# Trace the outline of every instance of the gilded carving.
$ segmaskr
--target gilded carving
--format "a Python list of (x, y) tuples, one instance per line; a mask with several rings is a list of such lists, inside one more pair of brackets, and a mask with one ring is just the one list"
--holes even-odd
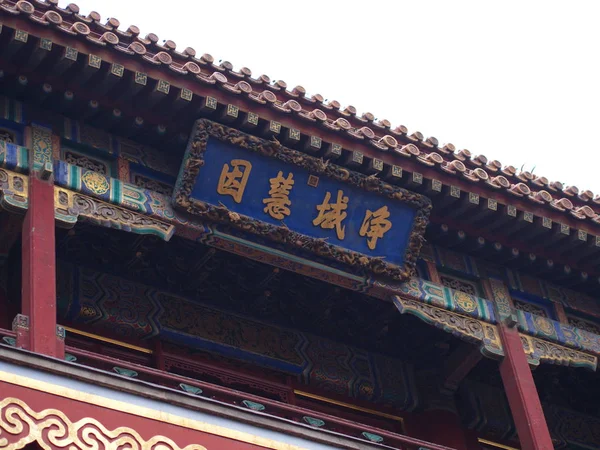
[(496, 309), (500, 317), (500, 321), (511, 316), (513, 312), (511, 302), (508, 291), (505, 286), (503, 282), (495, 279), (489, 279), (490, 284)]
[(550, 336), (554, 336), (555, 332), (554, 326), (551, 320), (545, 317), (539, 316), (534, 316), (533, 320), (536, 327), (541, 332), (545, 335)]
[(264, 212), (268, 214), (275, 219), (282, 220), (291, 214), (290, 207), (292, 203), (289, 198), (289, 194), (295, 182), (293, 178), (293, 174), (289, 173), (287, 177), (283, 177), (283, 172), (279, 170), (277, 177), (270, 179), (270, 184), (269, 197), (262, 200), (265, 205)]
[(86, 155), (79, 154), (71, 150), (67, 150), (69, 151), (65, 151), (64, 159), (67, 163), (78, 166), (84, 169), (90, 170), (98, 173), (102, 175), (109, 175), (110, 171), (108, 165), (103, 162), (93, 158)]
[(75, 221), (79, 217), (98, 225), (109, 226), (113, 228), (128, 231), (132, 231), (141, 234), (152, 234), (167, 240), (173, 235), (175, 227), (168, 223), (137, 213), (119, 207), (81, 194), (56, 187), (55, 190), (55, 208), (57, 215), (65, 217), (74, 217)]
[(475, 311), (477, 307), (476, 301), (474, 300), (473, 296), (461, 291), (454, 291), (453, 296), (455, 301), (465, 312), (469, 313)]
[(98, 449), (123, 448), (134, 450), (154, 450), (158, 449), (169, 450), (207, 450), (203, 445), (192, 444), (182, 448), (169, 438), (158, 435), (146, 440), (134, 429), (122, 426), (114, 430), (109, 430), (97, 420), (92, 418), (84, 418), (74, 423), (62, 412), (55, 409), (47, 409), (40, 412), (35, 412), (24, 402), (15, 398), (6, 398), (0, 402), (0, 448), (17, 450), (23, 448), (28, 444), (36, 442), (45, 450), (51, 450), (55, 448), (94, 448)]
[(392, 228), (392, 223), (389, 219), (390, 214), (386, 205), (373, 212), (367, 209), (363, 222), (359, 231), (359, 235), (367, 238), (368, 247), (372, 250), (376, 248), (377, 242), (378, 239), (383, 238), (384, 234)]
[(429, 324), (448, 332), (457, 337), (468, 342), (481, 345), (480, 350), (486, 357), (497, 358), (503, 355), (503, 349), (498, 332), (497, 327), (488, 323), (452, 312), (418, 301), (395, 296), (393, 300), (396, 307), (403, 314), (407, 313), (414, 315)]
[(586, 353), (575, 350), (547, 341), (530, 336), (522, 334), (520, 336), (525, 351), (531, 364), (537, 365), (541, 362), (558, 365), (577, 367), (583, 367), (595, 371), (597, 366), (597, 357)]
[(34, 170), (38, 170), (43, 167), (46, 163), (50, 163), (52, 160), (52, 131), (49, 129), (36, 126), (32, 126), (32, 166)]
[(0, 206), (8, 211), (19, 212), (23, 213), (27, 209), (28, 203), (28, 176), (2, 169), (0, 169)]
[(324, 229), (335, 229), (336, 233), (338, 239), (343, 240), (345, 237), (345, 225), (341, 224), (347, 215), (346, 208), (347, 210), (349, 199), (342, 190), (338, 190), (337, 194), (337, 198), (335, 202), (330, 202), (331, 198), (331, 193), (327, 192), (321, 205), (316, 206), (318, 213), (317, 217), (313, 221), (313, 226), (318, 226)]
[[(330, 259), (380, 275), (404, 281), (412, 275), (420, 250), (432, 203), (428, 198), (387, 183), (372, 176), (366, 176), (304, 153), (283, 147), (278, 141), (268, 141), (207, 120), (199, 120), (195, 126), (195, 131), (189, 146), (182, 170), (182, 177), (175, 190), (174, 197), (174, 204), (185, 211), (209, 220), (226, 224), (246, 232), (266, 237), (276, 242), (288, 244)], [(402, 267), (391, 264), (380, 258), (372, 258), (360, 253), (329, 244), (323, 239), (315, 239), (293, 231), (286, 227), (271, 224), (232, 212), (222, 205), (216, 206), (192, 199), (191, 193), (200, 169), (204, 164), (204, 154), (209, 137), (213, 137), (260, 154), (301, 167), (316, 176), (326, 176), (338, 181), (344, 182), (407, 204), (416, 209), (416, 213), (412, 231)], [(336, 231), (340, 234), (342, 229), (339, 225)], [(336, 199), (335, 192), (331, 198)]]
[(82, 175), (82, 181), (86, 188), (95, 194), (102, 195), (108, 192), (110, 188), (109, 182), (105, 176), (97, 172), (89, 170)]
[(248, 161), (235, 159), (231, 161), (231, 169), (227, 163), (223, 167), (218, 183), (217, 192), (222, 195), (230, 195), (236, 203), (240, 203), (242, 199), (252, 168), (252, 164)]

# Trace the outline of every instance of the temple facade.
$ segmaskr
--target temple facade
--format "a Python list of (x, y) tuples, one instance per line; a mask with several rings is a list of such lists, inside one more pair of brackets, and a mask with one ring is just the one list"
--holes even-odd
[(0, 0), (0, 449), (51, 449), (288, 450), (311, 449), (503, 450), (600, 449), (600, 385), (596, 371), (600, 345), (600, 196), (476, 155), (349, 107), (267, 77), (176, 45), (94, 12), (84, 15), (74, 3), (62, 9), (56, 0)]

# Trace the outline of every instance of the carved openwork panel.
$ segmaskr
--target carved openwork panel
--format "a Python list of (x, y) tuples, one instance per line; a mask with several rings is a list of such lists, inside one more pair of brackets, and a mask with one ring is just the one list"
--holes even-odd
[(17, 143), (16, 140), (16, 136), (14, 132), (10, 130), (2, 128), (0, 128), (0, 141), (8, 143), (13, 143), (13, 144)]
[(167, 183), (139, 174), (134, 173), (132, 176), (132, 183), (141, 188), (160, 193), (168, 196), (172, 195), (173, 191), (173, 186)]
[(584, 318), (579, 317), (574, 315), (568, 314), (567, 316), (569, 324), (574, 327), (596, 334), (600, 335), (600, 324)]
[(545, 309), (535, 304), (519, 300), (514, 300), (514, 304), (516, 309), (540, 316), (545, 317), (549, 317)]
[(68, 163), (100, 174), (108, 177), (112, 176), (111, 163), (105, 159), (80, 151), (69, 148), (62, 148), (62, 158)]
[(467, 294), (485, 298), (484, 292), (480, 285), (479, 281), (463, 277), (459, 277), (453, 274), (451, 274), (440, 272), (440, 280), (442, 285), (456, 291), (463, 292)]
[(478, 289), (476, 283), (452, 277), (445, 275), (441, 275), (440, 278), (443, 285), (452, 289), (472, 295), (478, 295)]

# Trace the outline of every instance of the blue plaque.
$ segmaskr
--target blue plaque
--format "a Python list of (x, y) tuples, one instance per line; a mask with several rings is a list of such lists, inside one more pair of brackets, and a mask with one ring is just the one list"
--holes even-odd
[(402, 280), (409, 276), (419, 251), (430, 205), (428, 198), (297, 151), (286, 148), (277, 142), (253, 137), (231, 128), (205, 120), (199, 120), (196, 125), (186, 152), (174, 195), (174, 205), (203, 218), (234, 227), (245, 232), (317, 254), (350, 266), (361, 267), (372, 273)]

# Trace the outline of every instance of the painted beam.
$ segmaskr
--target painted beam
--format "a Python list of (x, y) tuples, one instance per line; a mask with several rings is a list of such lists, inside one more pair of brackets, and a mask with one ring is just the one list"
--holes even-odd
[(497, 359), (503, 355), (503, 350), (496, 326), (480, 320), (453, 312), (412, 299), (401, 296), (394, 296), (393, 303), (401, 314), (410, 314), (415, 316), (427, 323), (469, 343), (476, 345), (484, 356)]
[[(499, 336), (498, 326), (490, 324), (484, 321), (439, 307), (428, 304), (419, 299), (408, 298), (403, 296), (394, 296), (393, 301), (400, 313), (414, 315), (429, 324), (443, 330), (468, 343), (475, 344), (484, 357), (498, 359), (504, 355), (504, 349)], [(597, 357), (593, 355), (566, 347), (561, 345), (524, 334), (519, 334), (524, 352), (530, 365), (538, 366), (541, 362), (574, 367), (582, 367), (594, 371), (597, 367)]]

